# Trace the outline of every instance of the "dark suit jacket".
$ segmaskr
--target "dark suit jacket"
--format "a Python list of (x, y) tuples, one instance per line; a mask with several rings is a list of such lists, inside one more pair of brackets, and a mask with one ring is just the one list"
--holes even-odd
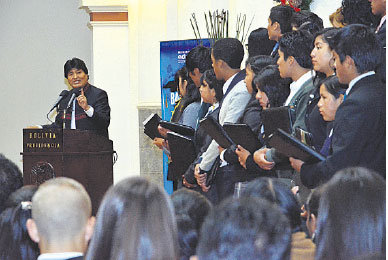
[[(77, 129), (89, 130), (93, 130), (102, 135), (108, 137), (108, 127), (110, 123), (110, 110), (107, 93), (103, 90), (93, 86), (89, 84), (84, 89), (84, 93), (87, 99), (88, 104), (94, 108), (94, 112), (92, 117), (88, 117), (82, 108), (79, 106), (77, 101), (75, 102), (76, 124)], [(57, 116), (55, 122), (52, 126), (62, 128), (63, 124), (63, 112), (67, 105), (71, 97), (71, 94), (77, 89), (73, 89), (67, 97), (60, 102)], [(70, 129), (71, 123), (72, 105), (66, 112), (65, 125), (66, 129)]]
[(349, 167), (360, 166), (372, 169), (378, 172), (385, 178), (385, 133), (386, 129), (385, 124), (385, 89), (381, 86), (381, 82), (376, 74), (361, 79), (354, 85), (346, 99), (340, 106), (337, 111), (333, 125), (332, 146), (333, 153), (321, 162), (313, 164), (303, 164), (301, 170), (301, 180), (304, 185), (310, 188), (314, 188), (322, 183), (327, 181), (339, 170)]
[(379, 75), (379, 76), (384, 84), (385, 84), (386, 80), (386, 20), (382, 25), (380, 29), (376, 34), (376, 38), (377, 38), (379, 42), (382, 47), (381, 64), (378, 65), (376, 69), (376, 74)]

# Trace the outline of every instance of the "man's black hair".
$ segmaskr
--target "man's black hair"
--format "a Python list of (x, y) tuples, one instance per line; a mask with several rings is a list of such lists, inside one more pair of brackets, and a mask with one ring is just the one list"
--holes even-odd
[(18, 167), (11, 161), (0, 154), (0, 209), (0, 213), (4, 210), (5, 204), (5, 202), (8, 198), (10, 194), (18, 189), (23, 186), (23, 181), (22, 174)]
[(370, 27), (364, 25), (358, 24), (354, 24), (345, 27), (338, 31), (334, 38), (335, 45), (334, 50), (338, 54), (341, 63), (345, 60), (346, 56), (350, 56), (354, 61), (358, 73), (361, 74), (369, 71), (373, 71), (380, 62), (382, 53), (381, 47), (374, 33)]
[(75, 57), (70, 60), (66, 61), (65, 65), (64, 66), (64, 77), (67, 78), (68, 74), (71, 69), (78, 69), (83, 70), (85, 74), (88, 74), (88, 70), (83, 60)]
[(198, 46), (190, 50), (186, 57), (186, 67), (188, 71), (189, 72), (193, 72), (195, 68), (198, 68), (200, 73), (204, 73), (207, 70), (212, 68), (211, 53), (209, 48), (202, 46)]
[(299, 28), (299, 27), (308, 22), (312, 23), (318, 30), (317, 31), (321, 30), (324, 28), (323, 24), (323, 20), (316, 14), (310, 11), (304, 10), (299, 11), (301, 12), (295, 12), (293, 15), (291, 22), (292, 26)]
[(288, 56), (293, 56), (300, 66), (308, 69), (312, 69), (312, 63), (310, 54), (314, 47), (313, 42), (313, 36), (309, 32), (301, 30), (303, 31), (295, 31), (287, 33), (283, 35), (279, 42), (279, 48), (284, 54), (284, 60), (287, 60)]
[(276, 41), (269, 40), (267, 28), (259, 28), (257, 29), (252, 31), (249, 36), (248, 39), (248, 49), (249, 57), (251, 57), (259, 55), (270, 55), (276, 43)]
[(229, 198), (225, 200), (211, 212), (202, 225), (200, 239), (197, 249), (197, 255), (200, 260), (216, 260), (220, 259), (227, 260), (243, 259), (272, 260), (289, 259), (290, 255), (291, 232), (288, 220), (281, 212), (279, 208), (262, 199), (242, 197), (237, 199)]
[(277, 22), (279, 23), (281, 32), (283, 34), (292, 31), (291, 20), (292, 17), (295, 12), (295, 10), (289, 6), (284, 6), (278, 5), (280, 6), (275, 6), (271, 8), (269, 18), (270, 18), (272, 23)]
[(355, 24), (362, 24), (376, 28), (379, 23), (379, 18), (372, 13), (371, 7), (371, 3), (367, 0), (343, 0), (341, 6), (341, 12), (344, 18), (343, 20), (346, 25)]
[(235, 69), (240, 69), (241, 63), (243, 59), (244, 55), (244, 48), (240, 41), (234, 38), (224, 38), (215, 42), (215, 43), (212, 49), (212, 53), (215, 60), (222, 60), (227, 63), (230, 68)]

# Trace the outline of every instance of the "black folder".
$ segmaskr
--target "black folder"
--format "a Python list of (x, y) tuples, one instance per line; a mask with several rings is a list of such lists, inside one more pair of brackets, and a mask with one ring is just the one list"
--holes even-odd
[(195, 133), (195, 131), (192, 127), (181, 124), (174, 122), (170, 122), (162, 120), (159, 123), (160, 126), (174, 132), (182, 135), (187, 136), (193, 137)]
[(272, 134), (279, 128), (288, 133), (292, 133), (292, 122), (291, 111), (290, 107), (286, 106), (281, 106), (283, 107), (270, 108), (266, 109), (261, 112), (261, 119), (264, 126), (264, 132), (266, 139)]
[(296, 138), (287, 133), (281, 129), (277, 129), (269, 138), (268, 142), (271, 147), (275, 148), (277, 152), (287, 157), (293, 157), (301, 160), (307, 162), (318, 162), (326, 159), (320, 154), (310, 147), (306, 145), (300, 141)]
[[(186, 136), (173, 132), (167, 132), (167, 138), (168, 142), (170, 151), (171, 159), (174, 164), (175, 168), (174, 167), (175, 172), (180, 173), (183, 175), (192, 162), (196, 159), (196, 154), (193, 140)], [(177, 178), (182, 177), (180, 176), (176, 176)]]
[(200, 123), (200, 127), (204, 128), (205, 132), (213, 138), (218, 144), (220, 146), (225, 149), (226, 149), (235, 144), (231, 138), (229, 136), (224, 129), (215, 119), (211, 117), (207, 117), (207, 118), (201, 120)]
[(155, 137), (163, 138), (160, 134), (158, 130), (158, 126), (161, 119), (157, 114), (153, 113), (148, 117), (148, 118), (143, 121), (144, 131), (144, 133), (152, 139), (157, 138)]
[(233, 141), (236, 144), (240, 145), (253, 154), (253, 153), (261, 147), (261, 144), (257, 136), (248, 125), (244, 124), (226, 123), (224, 123), (223, 128), (228, 135)]

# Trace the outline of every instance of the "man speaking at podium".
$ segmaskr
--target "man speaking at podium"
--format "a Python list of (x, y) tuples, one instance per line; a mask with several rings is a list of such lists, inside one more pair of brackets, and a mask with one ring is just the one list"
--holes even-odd
[(54, 124), (42, 126), (45, 128), (55, 127), (69, 129), (75, 129), (92, 130), (101, 135), (108, 137), (108, 127), (110, 123), (110, 110), (107, 93), (103, 90), (91, 85), (88, 81), (89, 79), (88, 70), (84, 62), (77, 57), (67, 61), (64, 66), (64, 75), (70, 85), (73, 89), (69, 92), (65, 91), (62, 92), (58, 100), (59, 104), (55, 104), (54, 107), (59, 106)]

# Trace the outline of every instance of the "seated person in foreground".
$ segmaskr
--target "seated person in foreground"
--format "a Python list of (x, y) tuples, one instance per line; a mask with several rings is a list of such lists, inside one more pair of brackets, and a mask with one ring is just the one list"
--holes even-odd
[(273, 205), (267, 201), (262, 199), (242, 197), (237, 199), (229, 198), (225, 200), (210, 213), (206, 218), (201, 230), (200, 238), (197, 250), (197, 255), (199, 260), (233, 260), (237, 259), (278, 260), (289, 259), (291, 243), (291, 232), (288, 220), (277, 206)]
[(32, 219), (27, 219), (27, 226), (28, 232), (32, 240), (39, 244), (41, 254), (37, 259), (83, 259), (83, 255), (87, 248), (88, 243), (93, 233), (94, 221), (96, 220), (91, 215), (92, 210), (90, 197), (82, 185), (76, 181), (72, 179), (64, 177), (51, 179), (40, 185), (38, 190), (34, 195), (32, 199)]

